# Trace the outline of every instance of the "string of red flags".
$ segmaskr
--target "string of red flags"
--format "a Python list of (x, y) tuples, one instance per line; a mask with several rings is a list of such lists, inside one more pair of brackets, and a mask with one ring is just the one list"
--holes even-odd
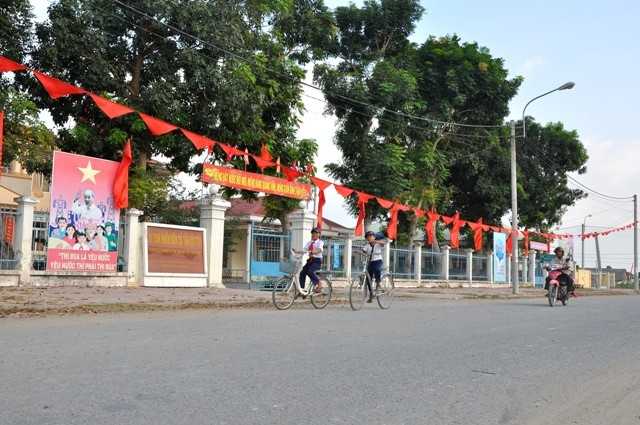
[[(326, 201), (325, 191), (331, 186), (345, 199), (356, 193), (359, 212), (355, 232), (355, 236), (362, 236), (364, 232), (363, 226), (366, 204), (374, 198), (382, 208), (390, 210), (390, 219), (387, 229), (388, 237), (397, 236), (397, 214), (401, 211), (412, 211), (418, 218), (427, 215), (425, 231), (428, 244), (433, 244), (435, 236), (434, 225), (441, 219), (446, 226), (450, 226), (451, 246), (456, 249), (459, 245), (459, 232), (467, 224), (474, 233), (474, 246), (477, 251), (482, 245), (482, 233), (490, 231), (508, 233), (510, 238), (515, 234), (520, 235), (517, 230), (482, 224), (482, 217), (476, 223), (461, 219), (458, 212), (452, 217), (446, 217), (436, 212), (434, 206), (428, 211), (384, 199), (334, 183), (323, 180), (313, 176), (313, 164), (306, 164), (306, 173), (298, 170), (298, 164), (294, 162), (290, 167), (280, 163), (280, 157), (274, 163), (273, 156), (262, 141), (259, 157), (248, 152), (248, 148), (242, 150), (227, 144), (219, 142), (138, 111), (37, 71), (0, 55), (0, 72), (14, 72), (29, 71), (33, 73), (52, 99), (73, 95), (88, 95), (100, 109), (111, 119), (132, 113), (138, 114), (153, 136), (157, 136), (178, 130), (199, 150), (206, 148), (210, 155), (216, 145), (225, 153), (227, 162), (235, 156), (242, 156), (246, 167), (253, 160), (261, 170), (270, 167), (279, 168), (289, 182), (304, 176), (310, 179), (318, 188), (319, 203), (318, 214), (318, 227), (322, 229), (322, 210)], [(622, 231), (638, 226), (637, 221), (615, 229), (581, 235), (546, 233), (524, 230), (522, 233), (527, 241), (532, 233), (547, 239), (549, 245), (553, 239), (580, 237), (584, 239), (600, 236), (606, 236), (614, 232)], [(512, 244), (507, 241), (507, 251), (510, 251)]]

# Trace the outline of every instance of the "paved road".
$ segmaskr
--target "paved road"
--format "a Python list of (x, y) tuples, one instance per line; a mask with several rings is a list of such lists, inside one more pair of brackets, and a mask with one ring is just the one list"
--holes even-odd
[[(380, 310), (374, 303), (355, 313), (346, 305), (332, 305), (317, 311), (306, 301), (283, 313), (272, 308), (163, 311), (118, 314), (8, 318), (0, 321), (1, 424), (98, 424), (436, 424), (639, 423), (635, 402), (640, 394), (640, 313), (638, 296), (595, 296), (576, 299), (567, 307), (549, 308), (544, 298), (489, 300), (406, 298), (396, 300), (389, 310)], [(566, 409), (556, 403), (553, 395), (570, 393), (573, 407)], [(605, 422), (619, 405), (617, 422)]]

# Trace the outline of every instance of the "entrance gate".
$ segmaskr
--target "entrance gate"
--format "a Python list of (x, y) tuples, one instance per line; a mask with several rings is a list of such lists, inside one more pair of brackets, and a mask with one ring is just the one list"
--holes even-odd
[(288, 254), (291, 246), (290, 235), (283, 235), (280, 230), (271, 227), (261, 226), (252, 221), (251, 230), (251, 251), (249, 280), (251, 289), (266, 290), (271, 290), (274, 284), (284, 273), (280, 272), (279, 267), (280, 261), (285, 258), (289, 258)]

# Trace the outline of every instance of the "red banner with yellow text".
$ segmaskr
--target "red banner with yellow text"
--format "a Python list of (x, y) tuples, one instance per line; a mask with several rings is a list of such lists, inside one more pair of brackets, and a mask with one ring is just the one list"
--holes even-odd
[(213, 183), (236, 188), (300, 199), (309, 199), (311, 190), (310, 184), (288, 181), (288, 180), (260, 174), (251, 173), (231, 168), (209, 164), (204, 164), (202, 181), (206, 183)]

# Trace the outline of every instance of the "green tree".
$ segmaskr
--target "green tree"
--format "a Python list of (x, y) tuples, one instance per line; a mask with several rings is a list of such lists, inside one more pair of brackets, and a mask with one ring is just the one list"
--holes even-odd
[[(499, 220), (509, 203), (494, 209), (483, 209), (483, 205), (497, 194), (505, 195), (501, 173), (508, 169), (498, 129), (508, 113), (508, 103), (517, 91), (522, 78), (508, 79), (501, 59), (492, 58), (488, 50), (473, 43), (461, 43), (457, 36), (431, 37), (420, 46), (410, 44), (407, 39), (424, 9), (415, 1), (369, 1), (360, 9), (353, 5), (335, 10), (339, 34), (337, 45), (331, 52), (341, 60), (336, 66), (325, 64), (316, 67), (314, 77), (323, 89), (330, 105), (328, 111), (335, 114), (340, 124), (334, 140), (344, 155), (342, 163), (328, 164), (327, 169), (331, 175), (350, 187), (392, 200), (396, 199), (421, 209), (427, 209), (437, 203), (441, 212), (451, 214), (467, 205), (468, 194), (473, 193), (478, 203), (473, 203), (475, 213)], [(407, 230), (406, 243), (412, 244), (420, 222), (413, 212), (399, 213), (400, 227)], [(386, 219), (386, 211), (372, 202), (367, 207), (367, 219)], [(357, 214), (356, 199), (352, 199), (350, 205), (352, 214)], [(486, 167), (495, 167), (495, 172), (486, 177)], [(376, 32), (370, 28), (384, 28)]]
[[(3, 0), (0, 9), (0, 38), (2, 41), (0, 44), (0, 55), (4, 56), (17, 62), (22, 62), (32, 47), (32, 18), (33, 20), (32, 8), (29, 0)], [(0, 78), (7, 84), (6, 76), (0, 74)]]
[[(416, 106), (417, 81), (411, 70), (404, 66), (405, 55), (410, 45), (408, 39), (424, 10), (417, 0), (366, 1), (361, 9), (353, 5), (335, 8), (335, 17), (339, 35), (329, 52), (340, 61), (336, 64), (324, 63), (316, 66), (314, 70), (314, 81), (324, 90), (328, 105), (327, 112), (333, 113), (339, 122), (334, 141), (342, 153), (342, 162), (328, 164), (326, 168), (329, 174), (348, 187), (390, 200), (400, 199), (402, 195), (409, 187), (409, 177), (416, 166), (406, 158), (405, 136), (398, 125), (397, 115), (391, 111), (406, 111)], [(365, 226), (377, 218), (385, 218), (387, 212), (374, 201), (370, 201), (366, 208)], [(357, 215), (357, 198), (353, 195), (348, 202), (352, 214)], [(387, 124), (388, 117), (394, 125)]]
[(416, 55), (420, 76), (420, 97), (426, 104), (427, 117), (437, 120), (431, 140), (446, 159), (447, 176), (442, 184), (450, 189), (448, 202), (443, 203), (442, 213), (450, 214), (461, 211), (467, 219), (475, 220), (482, 216), (486, 222), (497, 223), (509, 208), (509, 183), (508, 138), (501, 137), (509, 102), (515, 95), (522, 81), (521, 77), (509, 79), (502, 59), (492, 57), (488, 48), (480, 46), (476, 43), (462, 43), (458, 36), (432, 37), (420, 46)]
[(2, 155), (2, 164), (7, 165), (15, 160), (21, 163), (28, 173), (39, 172), (49, 176), (51, 172), (52, 151), (56, 145), (56, 137), (39, 117), (40, 109), (23, 93), (18, 92), (13, 86), (0, 91), (0, 110), (4, 111)]
[[(320, 0), (265, 1), (241, 0), (182, 0), (171, 2), (156, 0), (125, 2), (105, 0), (58, 0), (49, 7), (49, 21), (36, 25), (38, 47), (31, 58), (34, 68), (144, 113), (221, 142), (259, 154), (262, 141), (285, 165), (295, 160), (302, 164), (312, 163), (316, 142), (296, 140), (295, 134), (302, 107), (300, 82), (304, 77), (303, 64), (323, 53), (333, 28), (331, 15)], [(151, 156), (162, 155), (170, 159), (170, 169), (200, 174), (201, 166), (188, 163), (196, 152), (191, 143), (178, 131), (154, 138), (136, 114), (129, 114), (109, 121), (86, 97), (76, 96), (50, 101), (45, 93), (34, 84), (39, 103), (50, 108), (55, 122), (61, 125), (74, 118), (75, 127), (60, 130), (60, 149), (116, 160), (126, 138), (131, 137), (135, 161), (144, 171)], [(216, 148), (210, 160), (216, 162), (226, 162), (226, 154)], [(247, 171), (257, 171), (255, 164), (249, 164)], [(236, 159), (233, 164), (240, 165), (242, 159)], [(248, 198), (256, 195), (244, 193)]]
[(526, 140), (519, 139), (517, 147), (518, 183), (518, 208), (519, 222), (522, 227), (548, 232), (552, 228), (560, 224), (567, 207), (586, 196), (582, 190), (568, 188), (568, 173), (585, 174), (588, 155), (575, 130), (571, 131), (565, 129), (562, 123), (552, 123), (542, 126), (534, 121), (530, 116), (526, 118)]

